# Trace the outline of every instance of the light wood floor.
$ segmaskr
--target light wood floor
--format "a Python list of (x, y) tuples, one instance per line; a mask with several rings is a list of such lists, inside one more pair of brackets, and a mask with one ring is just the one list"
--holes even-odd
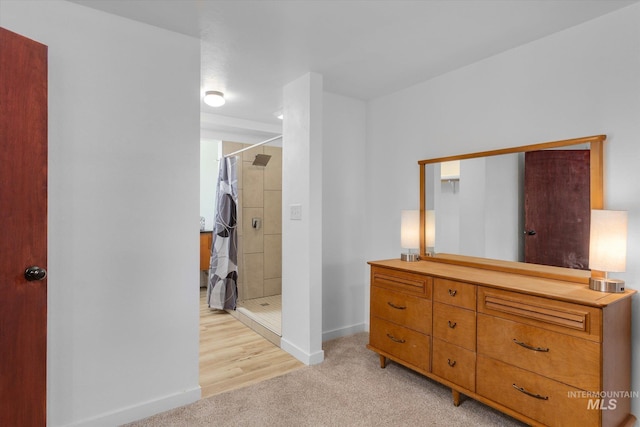
[(211, 310), (206, 305), (206, 289), (201, 288), (200, 295), (200, 373), (199, 378), (203, 398), (227, 391), (253, 384), (300, 368), (305, 365), (250, 329), (225, 311)]

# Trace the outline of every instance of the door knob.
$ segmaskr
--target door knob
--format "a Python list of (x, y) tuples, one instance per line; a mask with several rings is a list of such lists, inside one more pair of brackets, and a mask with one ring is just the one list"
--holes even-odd
[(26, 269), (24, 275), (27, 281), (38, 281), (42, 280), (46, 277), (47, 273), (45, 269), (37, 266), (31, 266)]
[(532, 236), (537, 234), (535, 230), (525, 230), (524, 233), (525, 234)]

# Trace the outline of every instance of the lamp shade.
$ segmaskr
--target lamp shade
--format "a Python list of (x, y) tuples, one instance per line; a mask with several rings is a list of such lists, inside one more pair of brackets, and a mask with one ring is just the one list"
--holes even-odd
[(460, 160), (455, 160), (451, 161), (441, 162), (441, 180), (456, 180), (460, 178)]
[(607, 272), (624, 272), (626, 267), (627, 229), (627, 211), (600, 210), (591, 210), (589, 262), (589, 269)]
[(417, 249), (420, 245), (420, 212), (417, 210), (403, 210), (401, 213), (401, 247), (407, 249)]
[(425, 239), (426, 247), (431, 248), (435, 247), (435, 210), (425, 210)]

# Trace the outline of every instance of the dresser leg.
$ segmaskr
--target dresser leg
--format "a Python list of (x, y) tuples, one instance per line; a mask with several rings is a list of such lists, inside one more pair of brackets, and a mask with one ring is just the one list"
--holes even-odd
[(380, 356), (380, 366), (383, 370), (386, 366), (386, 357), (381, 355)]
[(460, 392), (457, 391), (452, 389), (452, 394), (453, 402), (454, 406), (458, 407), (460, 404)]

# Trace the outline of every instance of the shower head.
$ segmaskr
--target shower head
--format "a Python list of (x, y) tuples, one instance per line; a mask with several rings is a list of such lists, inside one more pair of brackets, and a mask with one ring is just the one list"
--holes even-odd
[(259, 166), (263, 166), (263, 167), (267, 165), (271, 157), (271, 155), (259, 154), (257, 154), (252, 164), (253, 165)]

